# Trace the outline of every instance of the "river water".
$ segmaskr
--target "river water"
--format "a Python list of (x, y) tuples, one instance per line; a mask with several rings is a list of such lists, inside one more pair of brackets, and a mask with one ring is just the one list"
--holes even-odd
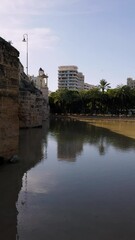
[(0, 240), (12, 240), (16, 239), (23, 240), (135, 240), (135, 140), (131, 138), (110, 131), (106, 129), (80, 122), (66, 120), (52, 120), (49, 122), (45, 122), (43, 128), (27, 129), (21, 130), (20, 135), (19, 150), (20, 162), (15, 164), (0, 166)]

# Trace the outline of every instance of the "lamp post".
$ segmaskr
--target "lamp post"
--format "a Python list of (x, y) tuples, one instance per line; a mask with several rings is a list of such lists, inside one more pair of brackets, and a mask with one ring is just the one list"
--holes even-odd
[(28, 77), (28, 34), (24, 34), (23, 36), (23, 40), (21, 41), (26, 42), (26, 73)]

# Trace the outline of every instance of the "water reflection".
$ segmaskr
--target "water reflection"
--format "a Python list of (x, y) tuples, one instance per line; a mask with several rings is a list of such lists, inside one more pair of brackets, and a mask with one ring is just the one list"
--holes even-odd
[(2, 166), (0, 169), (0, 194), (1, 198), (0, 203), (0, 239), (5, 240), (13, 240), (17, 237), (20, 240), (34, 240), (38, 239), (61, 240), (88, 239), (97, 240), (131, 240), (135, 238), (134, 224), (135, 194), (135, 163), (134, 159), (135, 147), (135, 142), (134, 140), (98, 127), (74, 121), (56, 120), (51, 120), (50, 123), (46, 122), (43, 128), (21, 130), (19, 150), (21, 161), (15, 165)]
[[(18, 154), (18, 148), (19, 140), (19, 136), (18, 136), (19, 134), (16, 128), (13, 128), (11, 129), (12, 126), (11, 126), (6, 129), (5, 129), (0, 126), (0, 164), (7, 160), (12, 158), (12, 156)], [(5, 125), (6, 127), (6, 124)]]
[(57, 140), (57, 156), (59, 160), (71, 161), (75, 161), (78, 155), (80, 155), (83, 151), (83, 145), (87, 143), (91, 145), (96, 146), (98, 150), (100, 155), (105, 155), (109, 147), (112, 146), (119, 149), (126, 151), (129, 149), (134, 149), (135, 147), (135, 141), (129, 138), (116, 133), (114, 133), (108, 130), (85, 123), (81, 123), (74, 120), (59, 120), (61, 119), (55, 120), (54, 119), (50, 121), (50, 131)]
[[(80, 155), (83, 150), (83, 135), (85, 128), (84, 130), (84, 125), (77, 122), (75, 123), (74, 121), (68, 120), (59, 120), (57, 121), (54, 120), (50, 121), (50, 131), (57, 140), (57, 156), (59, 160), (75, 161), (77, 156)], [(79, 125), (79, 130), (78, 128)]]
[(25, 187), (27, 187), (27, 171), (33, 167), (42, 160), (47, 157), (47, 137), (49, 125), (47, 121), (42, 128), (29, 129), (21, 130), (20, 135), (19, 150), (20, 162), (16, 164), (6, 165), (0, 166), (0, 240), (15, 240), (17, 233), (17, 218), (18, 212), (16, 208), (16, 203), (18, 199), (18, 195), (23, 183), (22, 180), (23, 179)]
[[(27, 207), (24, 203), (25, 189), (25, 180), (23, 187), (20, 192), (18, 200), (18, 228), (19, 240), (42, 240), (46, 239), (53, 240), (84, 240), (109, 240), (131, 240), (135, 239), (135, 232), (134, 228), (135, 218), (135, 162), (134, 158), (135, 148), (135, 141), (104, 129), (78, 122), (61, 120), (55, 121), (50, 121), (50, 128), (48, 136), (47, 155), (47, 161), (42, 161), (28, 172)], [(59, 160), (66, 160), (64, 162)]]
[(20, 158), (23, 159), (23, 168), (25, 168), (25, 163), (27, 167), (28, 168), (29, 168), (29, 164), (28, 166), (29, 163), (31, 168), (32, 163), (34, 165), (43, 160), (46, 158), (47, 158), (47, 136), (49, 125), (49, 121), (45, 122), (42, 128), (24, 129), (23, 128), (20, 132), (20, 137), (19, 152)]

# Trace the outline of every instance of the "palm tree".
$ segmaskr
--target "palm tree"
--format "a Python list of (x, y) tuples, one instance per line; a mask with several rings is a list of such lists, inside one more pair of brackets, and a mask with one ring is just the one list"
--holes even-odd
[(99, 87), (101, 90), (103, 94), (104, 92), (104, 91), (110, 88), (110, 83), (106, 83), (108, 82), (104, 79), (103, 79), (99, 81), (101, 82), (100, 83)]

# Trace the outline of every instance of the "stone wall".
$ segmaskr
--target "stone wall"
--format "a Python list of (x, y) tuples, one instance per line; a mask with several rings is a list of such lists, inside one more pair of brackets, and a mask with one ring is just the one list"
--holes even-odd
[(42, 91), (41, 91), (35, 87), (35, 86), (29, 79), (26, 75), (25, 73), (21, 73), (21, 78), (19, 82), (19, 118), (20, 128), (27, 128), (34, 127), (38, 127), (42, 126), (44, 120), (46, 120), (49, 116), (49, 108), (48, 103), (44, 97)]
[(43, 98), (41, 94), (39, 95), (37, 95), (28, 91), (20, 91), (19, 100), (19, 112), (20, 128), (22, 128), (37, 127), (42, 126), (42, 122), (43, 118), (42, 114), (43, 104)]
[(44, 98), (43, 101), (42, 114), (42, 118), (44, 122), (47, 118), (48, 119), (50, 111), (50, 109), (48, 101)]
[(3, 159), (7, 159), (13, 157), (11, 156), (17, 153), (18, 145), (19, 128), (18, 109), (18, 102), (19, 86), (18, 82), (19, 74), (19, 52), (9, 43), (4, 40), (5, 39), (0, 38), (0, 163)]
[(3, 160), (7, 160), (9, 159), (18, 152), (18, 147), (19, 127), (22, 128), (37, 127), (42, 126), (42, 122), (48, 118), (49, 114), (49, 108), (47, 99), (44, 98), (43, 93), (32, 84), (29, 80), (28, 76), (24, 73), (23, 68), (19, 61), (19, 52), (9, 43), (4, 40), (5, 39), (0, 38), (0, 164)]
[(42, 88), (41, 87), (41, 91), (43, 96), (43, 115), (42, 113), (43, 117), (43, 120), (46, 120), (48, 118), (50, 110), (49, 105), (48, 93), (48, 89), (47, 85), (45, 86)]

